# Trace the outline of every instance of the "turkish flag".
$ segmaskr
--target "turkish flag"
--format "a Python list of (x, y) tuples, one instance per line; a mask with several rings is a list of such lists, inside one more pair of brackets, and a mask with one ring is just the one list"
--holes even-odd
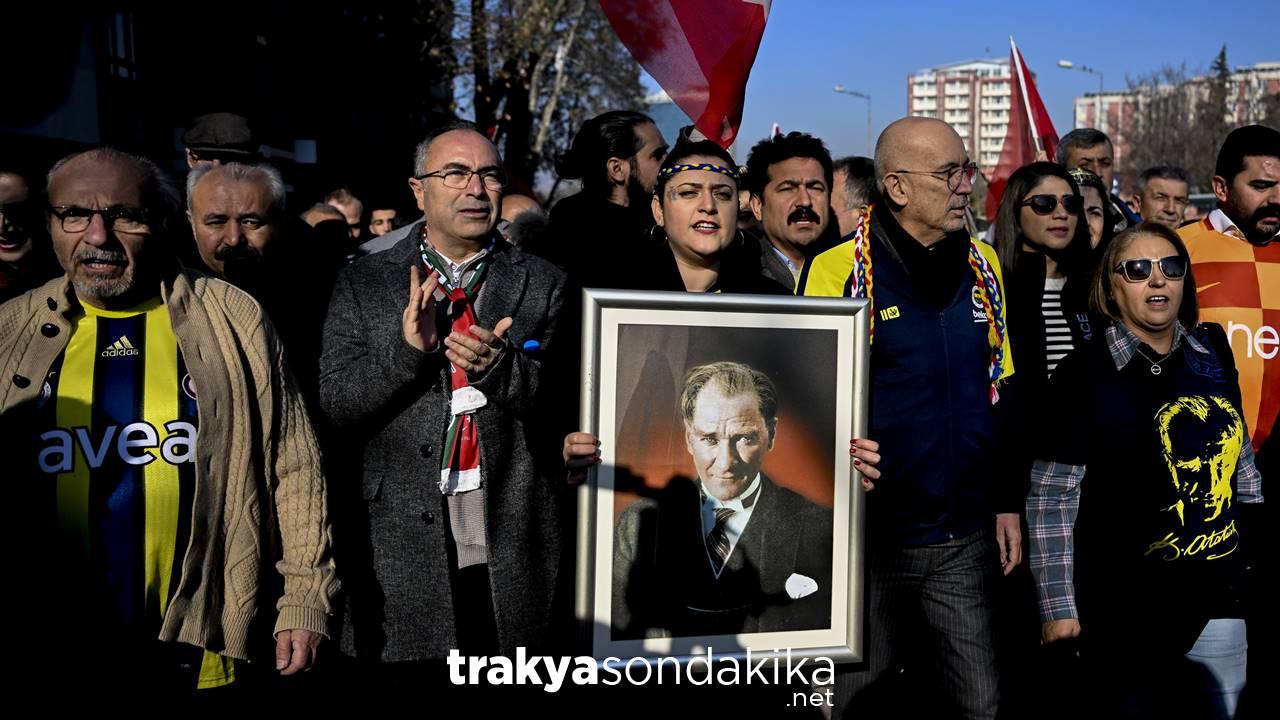
[(1011, 36), (1011, 53), (1010, 58), (1012, 98), (1007, 132), (997, 166), (988, 177), (989, 187), (986, 203), (987, 220), (994, 222), (1008, 178), (1019, 168), (1035, 161), (1036, 153), (1043, 150), (1051, 162), (1055, 156), (1059, 140), (1048, 113), (1041, 99), (1032, 76)]
[(733, 143), (741, 122), (746, 84), (762, 37), (770, 6), (770, 0), (600, 0), (602, 8), (620, 39), (639, 63), (659, 84), (678, 107), (691, 117), (700, 133), (726, 147)]

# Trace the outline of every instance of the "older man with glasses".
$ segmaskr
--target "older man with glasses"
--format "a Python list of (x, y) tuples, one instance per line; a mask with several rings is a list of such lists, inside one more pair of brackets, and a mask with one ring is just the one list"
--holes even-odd
[(350, 579), (350, 607), (343, 648), (369, 665), (374, 683), (421, 683), (447, 677), (443, 662), (453, 648), (465, 655), (512, 654), (516, 647), (543, 647), (552, 639), (550, 621), (562, 550), (558, 491), (535, 462), (535, 447), (556, 448), (558, 437), (534, 442), (547, 428), (548, 406), (540, 402), (546, 352), (553, 345), (564, 293), (564, 275), (549, 263), (510, 246), (495, 231), (505, 179), (496, 147), (471, 124), (459, 122), (438, 129), (418, 146), (411, 185), (426, 216), (394, 248), (355, 261), (340, 274), (326, 322), (321, 368), (321, 404), (335, 429), (345, 437), (362, 481), (340, 502), (353, 513), (344, 541), (354, 566), (370, 570)]
[[(331, 559), (325, 488), (317, 442), (275, 332), (256, 302), (233, 286), (179, 266), (163, 227), (177, 205), (177, 193), (153, 162), (109, 149), (96, 149), (61, 160), (49, 173), (47, 218), (54, 251), (66, 274), (0, 306), (0, 436), (4, 436), (11, 509), (4, 545), (15, 549), (9, 581), (40, 595), (41, 601), (27, 604), (11, 645), (39, 675), (24, 690), (73, 681), (89, 697), (106, 691), (117, 697), (191, 697), (197, 690), (239, 684), (248, 659), (271, 637), (257, 621), (275, 624), (275, 668), (289, 675), (312, 667), (338, 588)], [(283, 594), (272, 593), (271, 574), (283, 581)]]
[(1021, 560), (1020, 510), (1022, 503), (1014, 453), (997, 454), (1007, 423), (1012, 358), (1005, 330), (1003, 283), (994, 249), (970, 236), (964, 224), (975, 171), (959, 136), (941, 120), (912, 117), (891, 123), (878, 140), (874, 164), (881, 201), (865, 213), (847, 241), (815, 257), (805, 268), (798, 291), (806, 295), (863, 297), (872, 300), (870, 435), (880, 442), (882, 479), (867, 500), (868, 638), (865, 664), (836, 678), (836, 711), (851, 707), (849, 717), (912, 713), (899, 707), (875, 705), (886, 696), (873, 690), (905, 668), (908, 681), (919, 686), (910, 699), (931, 698), (930, 713), (948, 717), (995, 718), (999, 699), (991, 591), (1001, 569), (1008, 575)]

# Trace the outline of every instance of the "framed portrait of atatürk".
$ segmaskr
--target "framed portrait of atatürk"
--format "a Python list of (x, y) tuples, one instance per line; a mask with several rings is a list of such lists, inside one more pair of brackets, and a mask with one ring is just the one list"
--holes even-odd
[(600, 437), (601, 461), (579, 493), (576, 607), (591, 654), (598, 659), (643, 657), (736, 658), (790, 655), (853, 662), (863, 660), (863, 489), (849, 454), (850, 438), (865, 437), (867, 414), (869, 304), (858, 299), (599, 290), (584, 290), (582, 428)]

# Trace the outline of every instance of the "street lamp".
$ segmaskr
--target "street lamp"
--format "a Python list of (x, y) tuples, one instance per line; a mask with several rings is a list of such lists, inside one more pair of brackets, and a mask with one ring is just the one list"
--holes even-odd
[(1102, 115), (1102, 95), (1104, 91), (1103, 76), (1102, 72), (1084, 65), (1076, 65), (1070, 60), (1062, 59), (1058, 61), (1057, 66), (1064, 69), (1073, 69), (1092, 74), (1097, 75), (1099, 79), (1099, 89), (1096, 104), (1095, 124), (1097, 129), (1106, 132)]
[(849, 95), (867, 100), (866, 152), (866, 156), (870, 158), (873, 154), (872, 141), (872, 124), (871, 95), (860, 92), (846, 89), (843, 85), (838, 84), (833, 87), (834, 92)]

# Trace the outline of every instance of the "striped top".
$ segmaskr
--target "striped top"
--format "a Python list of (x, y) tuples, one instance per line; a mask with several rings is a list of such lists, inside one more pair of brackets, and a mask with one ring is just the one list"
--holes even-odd
[(1066, 278), (1046, 278), (1041, 306), (1044, 320), (1045, 332), (1046, 367), (1051, 377), (1059, 362), (1075, 348), (1070, 329), (1062, 308), (1062, 293), (1066, 282)]

